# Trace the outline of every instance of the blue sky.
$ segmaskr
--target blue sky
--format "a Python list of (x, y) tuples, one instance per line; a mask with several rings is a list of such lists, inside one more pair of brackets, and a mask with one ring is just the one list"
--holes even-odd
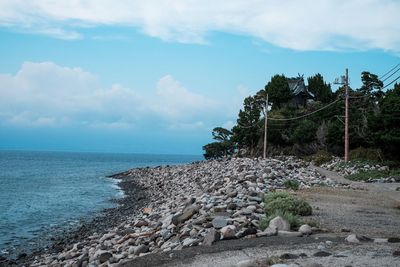
[(303, 74), (307, 77), (320, 72), (329, 83), (349, 69), (351, 86), (357, 88), (360, 84), (360, 72), (366, 70), (380, 75), (399, 63), (400, 45), (399, 2), (387, 0), (309, 1), (230, 1), (106, 1), (14, 1), (2, 0), (0, 7), (0, 149), (60, 150), (77, 151), (201, 154), (201, 146), (210, 141), (212, 128), (216, 126), (232, 127), (244, 98), (262, 88), (274, 74), (284, 74), (290, 77)]

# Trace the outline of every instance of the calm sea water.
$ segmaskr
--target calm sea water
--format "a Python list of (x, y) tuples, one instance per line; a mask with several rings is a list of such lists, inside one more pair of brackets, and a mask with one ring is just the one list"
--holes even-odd
[(19, 249), (27, 245), (31, 239), (41, 235), (50, 228), (74, 223), (82, 217), (93, 216), (95, 212), (114, 205), (110, 200), (122, 195), (114, 179), (107, 178), (105, 176), (136, 167), (179, 164), (201, 160), (202, 156), (129, 154), (89, 153), (50, 152), (0, 151), (0, 251), (5, 254), (10, 248)]

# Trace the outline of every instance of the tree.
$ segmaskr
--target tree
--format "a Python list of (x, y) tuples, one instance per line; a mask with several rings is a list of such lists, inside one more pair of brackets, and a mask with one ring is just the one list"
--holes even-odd
[(249, 156), (254, 156), (256, 147), (262, 133), (260, 122), (260, 115), (261, 111), (259, 103), (255, 97), (248, 96), (244, 101), (244, 105), (243, 110), (240, 110), (238, 115), (237, 124), (232, 130), (233, 134), (233, 141), (237, 143), (239, 148), (240, 149), (247, 148)]
[(234, 152), (234, 144), (231, 139), (232, 135), (232, 132), (224, 128), (220, 127), (217, 127), (212, 130), (213, 139), (217, 141), (217, 142), (210, 143), (202, 147), (205, 152), (204, 155), (205, 159), (215, 159), (225, 157), (225, 158), (233, 154)]
[(300, 144), (310, 143), (311, 142), (316, 140), (316, 134), (318, 127), (318, 125), (312, 121), (308, 120), (304, 120), (296, 127), (292, 135), (292, 139), (295, 143)]
[(308, 90), (312, 93), (314, 94), (316, 102), (317, 101), (319, 101), (323, 103), (328, 103), (330, 102), (335, 98), (331, 89), (331, 85), (326, 83), (324, 80), (322, 75), (318, 73), (318, 74), (315, 75), (308, 78)]
[(283, 104), (287, 103), (292, 97), (292, 93), (289, 87), (288, 82), (286, 77), (282, 74), (283, 75), (276, 75), (272, 77), (270, 81), (265, 87), (265, 92), (269, 94), (269, 98), (272, 104), (272, 108), (276, 108), (280, 109), (282, 105)]
[(380, 122), (380, 126), (378, 131), (377, 138), (378, 145), (383, 149), (384, 153), (400, 160), (399, 150), (400, 144), (400, 84), (395, 84), (394, 89), (387, 91), (386, 95), (383, 97), (379, 103), (380, 109), (380, 114), (378, 117)]
[(363, 84), (359, 91), (365, 96), (373, 100), (376, 98), (380, 98), (383, 94), (382, 90), (383, 86), (383, 82), (379, 79), (377, 75), (366, 71), (361, 72), (361, 80)]

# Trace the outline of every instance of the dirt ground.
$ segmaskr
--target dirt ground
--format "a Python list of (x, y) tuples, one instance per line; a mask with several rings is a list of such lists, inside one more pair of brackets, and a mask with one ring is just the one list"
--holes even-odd
[(323, 174), (332, 179), (342, 183), (348, 185), (348, 188), (340, 188), (320, 187), (299, 191), (298, 195), (308, 201), (313, 206), (313, 214), (312, 219), (320, 223), (320, 226), (336, 233), (342, 233), (342, 230), (349, 230), (353, 233), (370, 237), (381, 238), (400, 237), (400, 192), (395, 189), (400, 186), (400, 183), (366, 183), (349, 181), (333, 172), (327, 171), (320, 168), (316, 168)]

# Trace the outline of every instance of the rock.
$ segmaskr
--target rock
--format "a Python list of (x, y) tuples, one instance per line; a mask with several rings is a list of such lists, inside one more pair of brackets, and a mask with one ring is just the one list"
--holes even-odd
[(143, 220), (141, 220), (137, 221), (134, 225), (136, 227), (148, 226), (148, 222)]
[(285, 253), (281, 255), (280, 258), (285, 260), (290, 259), (295, 259), (299, 258), (299, 256), (295, 254), (287, 253)]
[(96, 258), (101, 262), (99, 263), (103, 263), (107, 261), (108, 261), (108, 259), (112, 257), (112, 253), (111, 253), (107, 251), (98, 251), (95, 255), (97, 254), (98, 255), (94, 257)]
[(183, 247), (187, 247), (196, 245), (200, 242), (199, 241), (198, 239), (191, 238), (187, 238), (183, 241), (182, 245)]
[(174, 225), (179, 225), (179, 224), (184, 222), (189, 219), (196, 213), (198, 212), (199, 208), (199, 207), (195, 205), (191, 205), (184, 209), (183, 212), (174, 216), (173, 216), (171, 220)]
[(400, 257), (400, 250), (395, 251), (393, 252), (393, 256), (398, 257)]
[(128, 250), (128, 254), (134, 254), (134, 252), (136, 248), (136, 246), (130, 246)]
[(220, 230), (223, 237), (223, 239), (231, 239), (235, 237), (236, 231), (236, 227), (233, 225), (228, 225), (224, 227)]
[(264, 231), (256, 234), (258, 236), (256, 237), (269, 236), (274, 236), (278, 234), (278, 229), (275, 227), (267, 227)]
[(332, 255), (331, 253), (324, 251), (319, 251), (315, 253), (314, 252), (313, 256), (318, 257), (326, 257)]
[(145, 253), (149, 251), (149, 247), (143, 244), (140, 245), (136, 247), (135, 247), (134, 251), (134, 255), (138, 255), (142, 253)]
[(352, 234), (348, 236), (348, 238), (347, 236), (345, 240), (348, 242), (353, 243), (358, 243), (360, 242), (355, 234)]
[(251, 227), (247, 228), (247, 229), (243, 231), (242, 236), (242, 237), (250, 235), (254, 235), (257, 234), (257, 229), (253, 227)]
[(278, 230), (289, 231), (290, 229), (290, 224), (285, 220), (282, 217), (278, 216), (277, 216), (269, 222), (269, 227), (273, 228), (277, 228)]
[(227, 225), (228, 223), (228, 221), (226, 217), (220, 216), (215, 217), (212, 221), (212, 224), (214, 228), (219, 229)]
[(303, 234), (304, 235), (308, 235), (312, 234), (312, 230), (310, 226), (307, 224), (303, 224), (305, 225), (301, 225), (299, 229), (299, 232)]
[(287, 237), (300, 237), (303, 235), (299, 232), (294, 232), (288, 231), (278, 230), (278, 236)]
[(391, 243), (400, 243), (400, 238), (396, 237), (390, 237), (392, 238), (388, 238), (388, 242)]
[(203, 242), (201, 243), (205, 246), (210, 246), (215, 242), (219, 240), (220, 240), (220, 233), (213, 228), (209, 230), (204, 238)]

